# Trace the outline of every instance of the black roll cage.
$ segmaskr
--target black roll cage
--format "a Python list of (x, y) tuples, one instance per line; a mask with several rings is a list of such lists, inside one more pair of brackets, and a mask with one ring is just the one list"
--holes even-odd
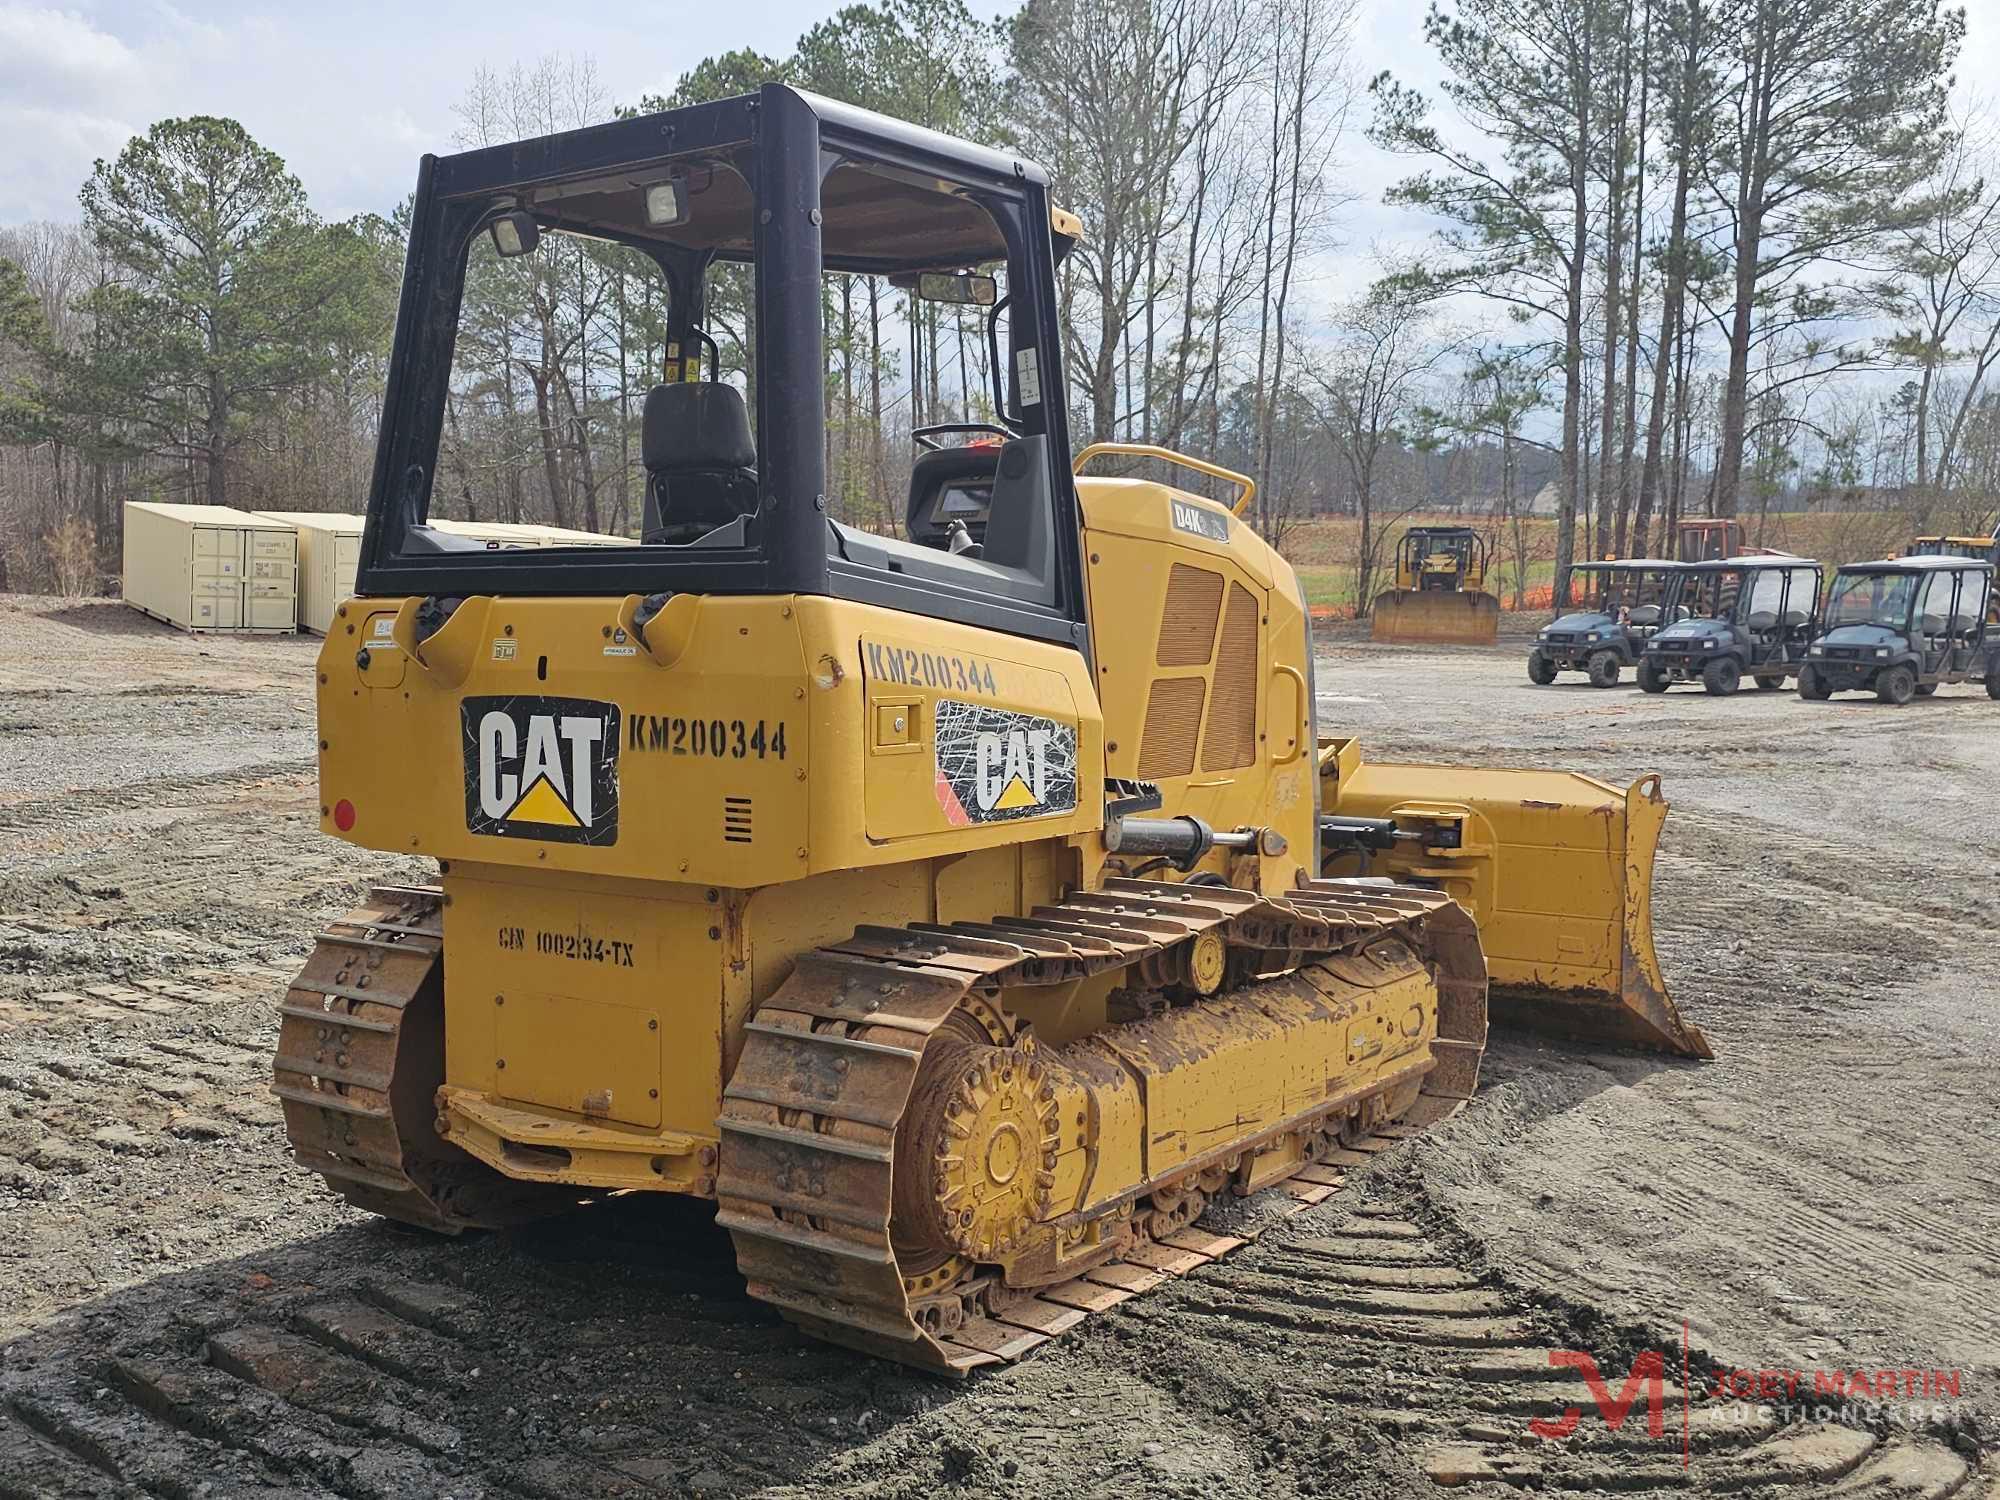
[[(422, 157), (357, 579), (362, 595), (610, 595), (684, 592), (830, 595), (1088, 648), (1078, 505), (1070, 467), (1047, 174), (1032, 163), (773, 82), (748, 95), (460, 154)], [(587, 233), (643, 251), (659, 264), (669, 283), (669, 338), (700, 326), (703, 273), (714, 260), (749, 260), (755, 265), (758, 542), (748, 546), (646, 546), (429, 554), (405, 552), (406, 531), (427, 521), (472, 238), (530, 188), (594, 173), (636, 172), (697, 151), (748, 156), (755, 231), (750, 254), (685, 248), (592, 225)], [(1008, 598), (946, 580), (913, 578), (843, 558), (826, 515), (821, 276), (827, 270), (879, 275), (937, 266), (918, 236), (907, 236), (908, 255), (823, 256), (821, 188), (827, 174), (847, 162), (950, 188), (984, 207), (1005, 240), (1012, 347), (1010, 422), (1046, 440), (1055, 552), (1054, 607)], [(1041, 401), (1020, 403), (1019, 360), (1031, 348), (1039, 365)], [(536, 219), (562, 229), (561, 215), (537, 206)]]
[(1625, 575), (1643, 581), (1647, 575), (1659, 575), (1660, 605), (1663, 610), (1670, 606), (1677, 588), (1677, 579), (1684, 570), (1682, 565), (1663, 559), (1642, 561), (1617, 558), (1574, 563), (1565, 581), (1564, 598), (1554, 606), (1554, 615), (1559, 618), (1565, 611), (1573, 612), (1580, 608), (1576, 596), (1580, 576), (1585, 580)]
[(1748, 629), (1739, 618), (1744, 604), (1753, 594), (1753, 579), (1760, 572), (1784, 570), (1787, 574), (1781, 595), (1781, 608), (1790, 604), (1791, 570), (1810, 570), (1814, 576), (1814, 603), (1807, 612), (1809, 625), (1818, 618), (1829, 590), (1824, 567), (1812, 559), (1787, 556), (1770, 556), (1706, 560), (1682, 565), (1675, 577), (1667, 605), (1671, 612), (1679, 609), (1687, 589), (1704, 576), (1735, 572), (1744, 574), (1744, 582), (1731, 604), (1727, 616), (1711, 617), (1725, 620), (1734, 629)]
[(1410, 527), (1398, 543), (1398, 570), (1414, 573), (1420, 570), (1425, 557), (1432, 551), (1450, 552), (1458, 558), (1461, 577), (1476, 569), (1482, 576), (1487, 571), (1488, 549), (1486, 538), (1472, 527)]
[[(1941, 573), (1954, 577), (1954, 606), (1963, 593), (1965, 578), (1969, 575), (1984, 576), (1986, 589), (1970, 644), (1983, 645), (1987, 634), (1987, 613), (1997, 576), (1993, 564), (1952, 554), (1917, 554), (1940, 560), (1934, 566), (1899, 566), (1896, 561), (1843, 565), (1826, 585), (1827, 603), (1823, 626), (1827, 631), (1842, 627), (1831, 619), (1833, 593), (1844, 578), (1882, 579), (1901, 576), (1914, 580), (1895, 631), (1906, 641), (1913, 641), (1922, 633), (1916, 629), (1919, 606), (1929, 586), (1929, 580)], [(1954, 620), (1959, 612), (1954, 607)]]

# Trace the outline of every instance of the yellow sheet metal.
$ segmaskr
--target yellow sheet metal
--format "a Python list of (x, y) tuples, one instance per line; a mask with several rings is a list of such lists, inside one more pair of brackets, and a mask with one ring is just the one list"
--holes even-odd
[(1496, 642), (1499, 611), (1498, 599), (1489, 593), (1464, 591), (1392, 589), (1377, 596), (1373, 604), (1371, 639), (1379, 643), (1492, 645)]
[[(1446, 890), (1475, 916), (1489, 964), (1494, 1018), (1544, 1031), (1707, 1058), (1713, 1055), (1702, 1033), (1683, 1019), (1669, 996), (1653, 947), (1650, 902), (1653, 861), (1668, 805), (1655, 775), (1622, 789), (1577, 773), (1364, 763), (1354, 741), (1331, 741), (1321, 748), (1322, 809), (1352, 816), (1393, 818), (1400, 827), (1430, 829), (1437, 837), (1371, 856), (1368, 871)], [(1360, 856), (1348, 855), (1330, 863), (1327, 874), (1360, 874)]]

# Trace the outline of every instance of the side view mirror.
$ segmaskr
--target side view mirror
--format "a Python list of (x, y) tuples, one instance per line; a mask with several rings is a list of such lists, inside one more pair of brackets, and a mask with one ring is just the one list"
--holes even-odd
[(997, 282), (993, 275), (974, 273), (923, 272), (916, 277), (915, 294), (920, 300), (951, 305), (990, 307), (998, 300)]
[(514, 210), (497, 217), (488, 227), (496, 252), (503, 258), (516, 258), (533, 252), (538, 247), (540, 230), (532, 215), (522, 210)]

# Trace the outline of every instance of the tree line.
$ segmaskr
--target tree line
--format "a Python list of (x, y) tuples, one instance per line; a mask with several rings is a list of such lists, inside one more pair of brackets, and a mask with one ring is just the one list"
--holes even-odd
[[(1680, 514), (1764, 516), (1808, 502), (1896, 512), (1898, 522), (1984, 529), (2000, 481), (2000, 407), (1988, 377), (2000, 349), (2000, 203), (1987, 124), (1953, 113), (1952, 73), (1965, 17), (1930, 0), (1467, 0), (1433, 5), (1423, 29), (1445, 80), (1435, 92), (1355, 73), (1356, 0), (1034, 0), (992, 25), (955, 0), (882, 0), (838, 10), (777, 57), (741, 50), (701, 60), (664, 95), (616, 99), (588, 59), (552, 58), (473, 76), (454, 109), (455, 146), (491, 144), (746, 91), (772, 77), (1043, 161), (1086, 229), (1061, 278), (1072, 425), (1079, 439), (1152, 442), (1214, 457), (1258, 480), (1257, 526), (1282, 547), (1314, 515), (1354, 515), (1353, 597), (1366, 603), (1399, 522), (1420, 511), (1464, 514), (1492, 535), (1517, 600), (1534, 565), (1664, 549)], [(119, 502), (150, 497), (288, 509), (359, 509), (366, 489), (407, 227), (407, 205), (328, 223), (281, 160), (231, 120), (163, 120), (89, 174), (75, 222), (0, 226), (0, 563), (18, 588), (115, 573)], [(638, 412), (665, 359), (664, 310), (638, 256), (615, 246), (554, 236), (522, 262), (474, 252), (432, 505), (438, 514), (630, 531), (638, 518)], [(838, 509), (860, 524), (895, 525), (912, 427), (992, 417), (987, 348), (978, 314), (915, 301), (880, 278), (834, 276), (825, 293), (828, 471)], [(1343, 168), (1363, 138), (1409, 161), (1389, 199), (1433, 226), (1428, 245), (1370, 252), (1362, 293), (1335, 301), (1328, 287), (1355, 215)], [(747, 284), (723, 269), (709, 298), (717, 358), (737, 379), (755, 380)], [(1556, 517), (1550, 554), (1529, 514)]]

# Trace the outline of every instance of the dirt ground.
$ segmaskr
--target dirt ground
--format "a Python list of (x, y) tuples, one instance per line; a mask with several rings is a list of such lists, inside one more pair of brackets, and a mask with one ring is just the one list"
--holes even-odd
[[(310, 640), (185, 638), (121, 608), (0, 598), (0, 1497), (805, 1495), (1382, 1496), (1540, 1492), (1999, 1497), (2000, 1313), (1996, 969), (2000, 969), (2000, 867), (1990, 790), (2000, 778), (2000, 707), (1966, 687), (1900, 709), (1745, 692), (1732, 699), (1526, 684), (1518, 640), (1490, 650), (1387, 650), (1344, 636), (1321, 645), (1321, 728), (1360, 736), (1371, 758), (1568, 767), (1620, 782), (1658, 770), (1673, 804), (1654, 886), (1658, 944), (1671, 989), (1719, 1054), (1700, 1066), (1495, 1035), (1481, 1096), (1464, 1114), (1349, 1171), (1339, 1192), (1236, 1253), (1111, 1312), (1006, 1372), (950, 1386), (810, 1343), (745, 1296), (725, 1240), (699, 1205), (627, 1198), (529, 1231), (440, 1242), (359, 1216), (290, 1164), (268, 1078), (277, 999), (317, 928), (377, 880), (425, 875), (424, 865), (321, 839), (314, 818)], [(1799, 1423), (1775, 1401), (1684, 1400), (1683, 1347), (1697, 1397), (1729, 1370), (1954, 1371), (1960, 1393), (1832, 1408)], [(1613, 1434), (1548, 1351), (1589, 1350), (1616, 1394), (1642, 1350), (1664, 1351), (1664, 1432), (1647, 1431), (1644, 1404)], [(1545, 1443), (1527, 1428), (1579, 1403), (1576, 1435)]]

